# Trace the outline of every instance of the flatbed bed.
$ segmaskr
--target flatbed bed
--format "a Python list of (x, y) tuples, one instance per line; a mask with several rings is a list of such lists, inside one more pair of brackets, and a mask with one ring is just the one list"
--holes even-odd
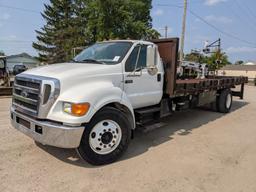
[(241, 87), (240, 91), (232, 91), (233, 95), (234, 96), (239, 96), (242, 100), (243, 96), (244, 84), (249, 82), (247, 77), (239, 77), (219, 76), (213, 76), (203, 79), (184, 79), (186, 80), (177, 79), (175, 88), (174, 93), (175, 96), (181, 96), (189, 94), (196, 94), (207, 91), (211, 91), (229, 88), (235, 88), (235, 86), (240, 85), (241, 85)]
[(158, 46), (158, 50), (164, 64), (165, 70), (165, 88), (164, 90), (165, 94), (172, 98), (189, 95), (193, 95), (198, 94), (203, 92), (216, 91), (226, 89), (230, 89), (234, 88), (239, 85), (241, 85), (240, 91), (232, 91), (232, 95), (240, 97), (241, 99), (243, 98), (244, 86), (245, 83), (248, 83), (248, 77), (244, 77), (242, 76), (238, 77), (224, 76), (208, 76), (203, 79), (180, 79), (177, 75), (178, 62), (178, 58), (179, 38), (169, 38), (167, 39), (163, 39), (151, 40)]

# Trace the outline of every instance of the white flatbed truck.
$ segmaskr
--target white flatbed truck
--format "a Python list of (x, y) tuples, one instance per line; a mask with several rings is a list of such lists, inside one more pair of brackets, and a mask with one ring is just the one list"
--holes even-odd
[[(76, 148), (80, 156), (91, 164), (98, 165), (114, 162), (120, 157), (127, 148), (135, 128), (141, 126), (161, 121), (161, 117), (171, 114), (179, 110), (215, 103), (217, 110), (222, 113), (226, 113), (230, 111), (232, 104), (232, 95), (243, 98), (243, 86), (249, 80), (245, 77), (230, 77), (208, 76), (203, 79), (179, 79), (176, 74), (178, 63), (177, 59), (178, 51), (178, 38), (171, 38), (152, 41), (128, 40), (120, 40), (100, 42), (88, 47), (71, 61), (67, 63), (55, 64), (36, 68), (17, 75), (14, 84), (11, 111), (11, 120), (13, 127), (40, 143), (63, 148)], [(231, 91), (231, 88), (241, 85), (240, 91)]]

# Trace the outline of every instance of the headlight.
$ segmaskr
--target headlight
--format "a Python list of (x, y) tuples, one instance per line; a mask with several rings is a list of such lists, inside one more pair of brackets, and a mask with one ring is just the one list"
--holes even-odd
[(88, 111), (90, 107), (90, 104), (88, 103), (78, 103), (80, 104), (70, 103), (64, 102), (63, 107), (63, 111), (69, 114), (77, 116), (81, 116), (85, 115)]

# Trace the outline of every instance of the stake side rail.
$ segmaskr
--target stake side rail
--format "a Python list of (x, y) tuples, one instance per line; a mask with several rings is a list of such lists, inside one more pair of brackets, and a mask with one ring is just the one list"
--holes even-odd
[(210, 77), (206, 79), (194, 79), (180, 80), (176, 80), (176, 84), (174, 94), (176, 96), (183, 96), (193, 94), (197, 94), (208, 91), (215, 91), (230, 88), (234, 88), (238, 85), (242, 85), (240, 91), (232, 91), (233, 95), (234, 96), (241, 97), (239, 98), (243, 99), (244, 85), (246, 83), (248, 83), (248, 77), (242, 77), (244, 76), (238, 77), (220, 76), (216, 76), (214, 77)]

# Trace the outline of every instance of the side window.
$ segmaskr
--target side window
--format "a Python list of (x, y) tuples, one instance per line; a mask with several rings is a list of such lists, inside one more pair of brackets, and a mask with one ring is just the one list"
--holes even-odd
[(139, 49), (139, 46), (136, 46), (131, 53), (129, 57), (126, 62), (125, 66), (125, 70), (126, 72), (130, 72), (134, 71), (134, 70), (136, 63), (138, 53)]
[(141, 68), (142, 66), (142, 68), (146, 67), (147, 64), (146, 63), (147, 58), (146, 60), (147, 56), (147, 45), (142, 45), (144, 46), (141, 46), (140, 54), (137, 66), (137, 68)]
[(126, 62), (125, 67), (125, 71), (127, 72), (131, 72), (135, 70), (137, 58), (139, 53), (138, 63), (137, 64), (137, 68), (146, 67), (147, 48), (147, 45), (142, 45), (140, 46), (136, 46), (133, 50)]

